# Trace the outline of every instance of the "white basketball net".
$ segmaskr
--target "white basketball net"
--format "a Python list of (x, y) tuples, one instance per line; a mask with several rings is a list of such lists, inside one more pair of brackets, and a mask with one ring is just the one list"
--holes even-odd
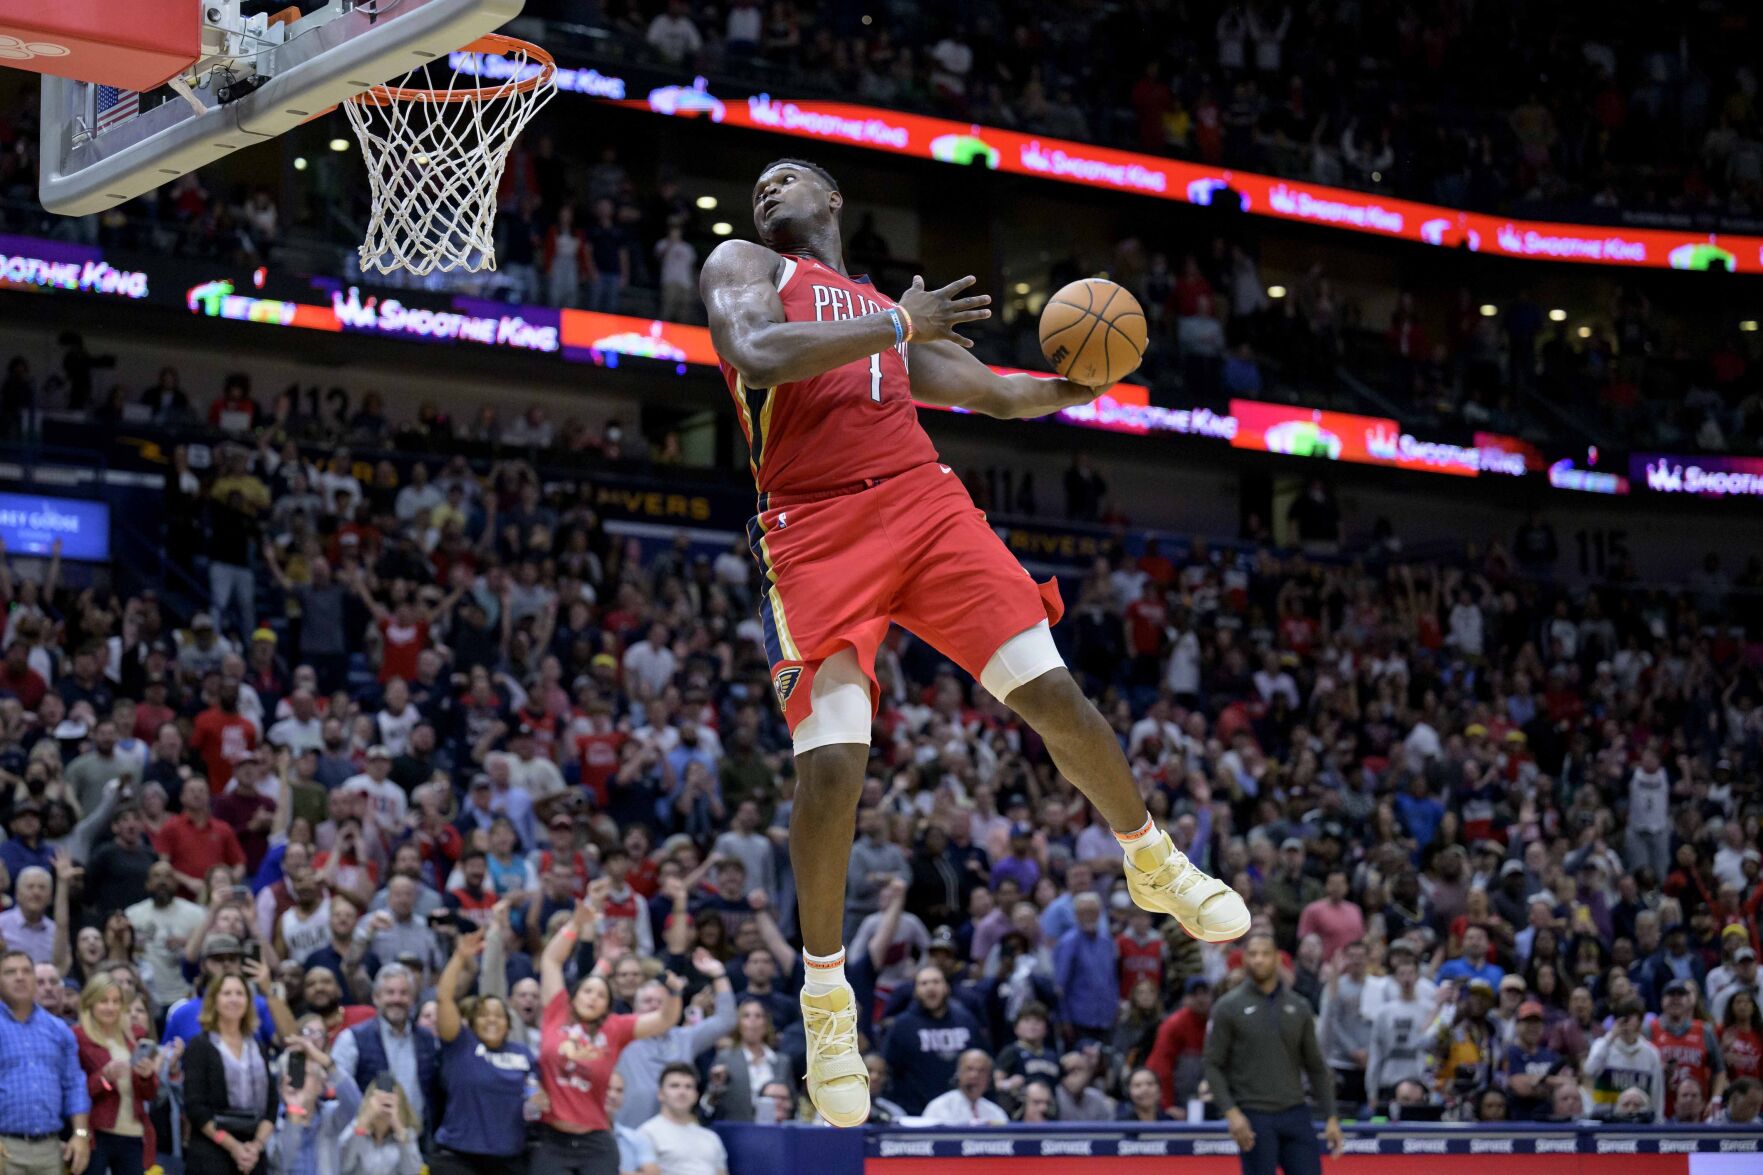
[[(438, 60), (418, 68), (396, 82), (370, 89), (367, 100), (342, 103), (361, 147), (371, 186), (371, 219), (359, 253), (362, 270), (389, 273), (401, 268), (417, 275), (458, 270), (474, 272), (496, 269), (494, 234), (498, 188), (512, 144), (533, 116), (556, 93), (551, 71), (531, 62), (516, 46), (500, 58), (474, 53), (456, 55), (454, 61), (495, 62), (494, 77), (466, 72)], [(452, 75), (446, 85), (436, 84), (448, 71)]]

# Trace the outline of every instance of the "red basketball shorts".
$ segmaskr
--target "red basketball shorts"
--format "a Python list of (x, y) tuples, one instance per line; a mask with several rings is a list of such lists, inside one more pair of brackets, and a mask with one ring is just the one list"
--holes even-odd
[(810, 713), (814, 675), (824, 660), (849, 647), (869, 682), (872, 714), (877, 700), (873, 661), (891, 623), (897, 623), (933, 646), (978, 680), (989, 660), (1010, 639), (1044, 622), (1056, 623), (1064, 610), (1056, 581), (1037, 584), (995, 534), (957, 476), (945, 464), (928, 463), (867, 487), (826, 497), (788, 498), (774, 494), (748, 525), (749, 543), (764, 575), (759, 610), (774, 688), (792, 733)]

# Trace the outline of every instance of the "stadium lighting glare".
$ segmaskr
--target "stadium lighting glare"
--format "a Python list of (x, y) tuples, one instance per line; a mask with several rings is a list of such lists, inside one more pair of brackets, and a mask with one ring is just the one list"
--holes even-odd
[(1549, 319), (1553, 322), (1562, 322), (1566, 320), (1568, 316), (1564, 309), (1557, 308), (1549, 311)]
[(308, 161), (302, 156), (298, 156), (293, 159), (292, 164), (293, 168), (297, 171), (303, 171), (307, 169), (308, 165)]
[(1286, 287), (1279, 285), (1272, 285), (1267, 288), (1267, 294), (1270, 299), (1278, 300), (1283, 298), (1287, 295), (1287, 291)]
[(1747, 320), (1739, 322), (1739, 329), (1741, 332), (1752, 333), (1757, 332), (1759, 328), (1759, 323), (1755, 320)]
[(334, 138), (329, 141), (329, 148), (334, 152), (342, 153), (349, 150), (349, 141), (342, 138)]
[(1015, 293), (1020, 296), (1027, 295), (1030, 291), (1031, 287), (1028, 282), (1016, 282), (1013, 288)]
[(716, 197), (708, 195), (697, 197), (696, 203), (696, 207), (705, 211), (713, 211), (718, 205), (718, 201)]
[(1482, 304), (1479, 308), (1479, 312), (1481, 316), (1490, 318), (1496, 316), (1498, 312), (1497, 307), (1492, 304)]
[(1587, 326), (1580, 326), (1577, 332), (1579, 338), (1584, 339), (1589, 339), (1592, 335), (1592, 329)]
[(732, 231), (732, 225), (728, 222), (724, 221), (720, 221), (712, 225), (712, 232), (718, 236), (728, 236)]

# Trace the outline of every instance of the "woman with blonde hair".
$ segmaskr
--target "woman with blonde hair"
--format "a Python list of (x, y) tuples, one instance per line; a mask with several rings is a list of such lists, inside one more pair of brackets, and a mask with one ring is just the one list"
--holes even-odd
[(138, 1035), (131, 1025), (127, 998), (121, 986), (106, 974), (96, 974), (87, 981), (80, 994), (78, 1019), (74, 1033), (92, 1104), (90, 1122), (93, 1138), (88, 1171), (95, 1175), (138, 1175), (155, 1160), (156, 1146), (150, 1113), (157, 1091), (156, 1051), (146, 1040), (137, 1045)]
[(190, 1139), (185, 1156), (186, 1175), (262, 1175), (268, 1167), (264, 1149), (279, 1113), (279, 1093), (265, 1056), (256, 1039), (259, 1023), (253, 996), (243, 977), (227, 974), (213, 979), (204, 995), (199, 1019), (200, 1031), (190, 1039), (183, 1059), (185, 1113), (190, 1125)]
[(418, 1175), (424, 1163), (418, 1145), (421, 1125), (404, 1092), (389, 1072), (379, 1075), (365, 1091), (352, 1129), (344, 1134), (339, 1159), (339, 1175)]

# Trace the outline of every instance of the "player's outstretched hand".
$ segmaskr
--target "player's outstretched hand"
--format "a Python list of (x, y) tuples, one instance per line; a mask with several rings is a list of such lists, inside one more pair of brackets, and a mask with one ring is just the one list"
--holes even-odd
[(970, 274), (936, 290), (927, 290), (922, 276), (915, 276), (911, 286), (897, 301), (911, 319), (914, 341), (951, 340), (965, 347), (972, 348), (972, 341), (955, 332), (956, 328), (967, 323), (983, 320), (991, 316), (989, 295), (959, 296), (977, 283), (977, 279)]

